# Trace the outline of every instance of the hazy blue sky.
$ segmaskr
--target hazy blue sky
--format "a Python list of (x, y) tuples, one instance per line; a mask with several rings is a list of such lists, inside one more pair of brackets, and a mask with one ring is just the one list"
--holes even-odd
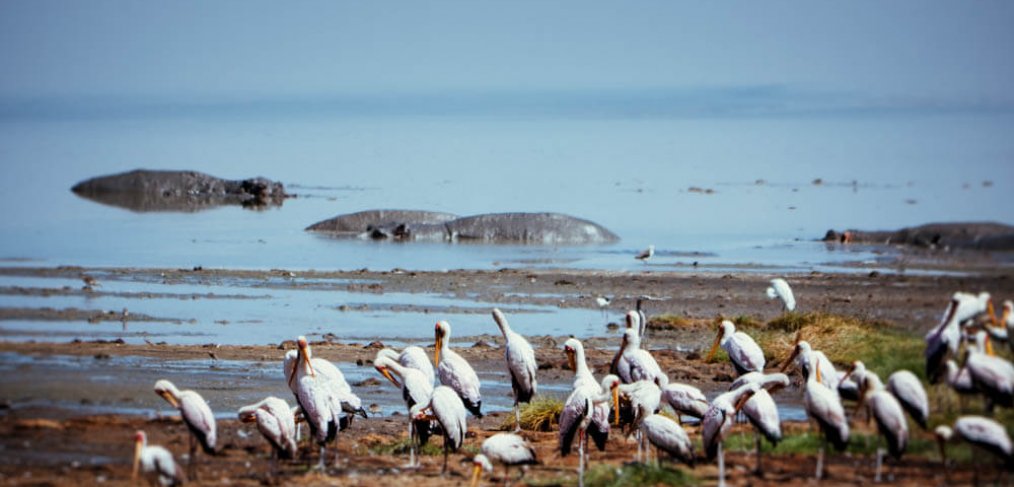
[(199, 97), (273, 97), (400, 92), (690, 89), (705, 87), (785, 87), (796, 90), (846, 94), (874, 102), (897, 97), (931, 103), (1009, 104), (1014, 81), (1014, 3), (1003, 1), (949, 2), (932, 1), (768, 2), (561, 2), (344, 2), (172, 1), (0, 1), (0, 97), (7, 99), (73, 95)]

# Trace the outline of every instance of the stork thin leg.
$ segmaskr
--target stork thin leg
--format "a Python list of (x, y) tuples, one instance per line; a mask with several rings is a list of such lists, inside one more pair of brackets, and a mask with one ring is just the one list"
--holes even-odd
[(585, 433), (583, 429), (579, 429), (578, 433), (579, 437), (579, 467), (578, 472), (579, 476), (578, 481), (578, 487), (584, 487), (584, 479), (585, 457)]
[(189, 453), (188, 464), (189, 476), (192, 481), (197, 481), (196, 460), (196, 442), (193, 434), (189, 435)]
[(642, 448), (641, 435), (640, 429), (636, 433), (637, 452), (635, 457), (635, 461), (638, 462), (644, 463)]
[(882, 469), (883, 459), (884, 450), (881, 448), (877, 448), (876, 455), (876, 466), (874, 483), (880, 483), (882, 479), (881, 473)]
[(723, 449), (722, 442), (718, 442), (718, 470), (719, 468), (718, 477), (718, 487), (725, 487), (725, 473), (724, 454)]
[(519, 433), (522, 429), (520, 423), (521, 419), (520, 412), (520, 407), (518, 402), (515, 397), (514, 407), (515, 419), (515, 430), (514, 428), (515, 433)]
[(444, 458), (442, 471), (442, 475), (446, 474), (447, 470), (447, 464), (449, 452), (449, 447), (447, 438), (445, 437), (443, 452), (444, 454)]
[(318, 470), (323, 471), (325, 468), (326, 445), (321, 444), (320, 449), (319, 461), (317, 467)]
[(817, 461), (817, 466), (816, 470), (815, 477), (818, 480), (822, 479), (823, 475), (824, 458), (826, 446), (826, 439), (822, 438), (822, 442), (819, 451)]
[(338, 435), (335, 436), (333, 451), (334, 449), (334, 464), (333, 464), (335, 468), (339, 468), (339, 464), (340, 456), (338, 446)]
[(755, 435), (756, 464), (755, 473), (758, 477), (763, 475), (762, 465), (761, 448), (761, 439), (759, 434), (755, 430), (754, 437)]

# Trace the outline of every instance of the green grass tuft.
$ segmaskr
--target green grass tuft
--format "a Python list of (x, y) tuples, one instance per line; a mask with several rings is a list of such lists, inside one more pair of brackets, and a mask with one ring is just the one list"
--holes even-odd
[(680, 315), (670, 314), (661, 314), (663, 315), (654, 316), (650, 318), (646, 328), (653, 330), (663, 330), (684, 328), (694, 323), (688, 318)]
[[(379, 455), (408, 455), (411, 447), (411, 443), (406, 437), (397, 441), (373, 445), (368, 448), (369, 453)], [(438, 435), (430, 438), (429, 442), (417, 451), (418, 454), (428, 456), (443, 455), (442, 439)]]
[(684, 485), (694, 485), (698, 483), (697, 479), (688, 473), (671, 465), (663, 463), (659, 466), (640, 464), (628, 464), (618, 468), (613, 466), (605, 465), (596, 465), (587, 471), (585, 477), (586, 485), (595, 486), (661, 485), (679, 486)]
[[(521, 405), (521, 429), (532, 431), (555, 431), (559, 423), (559, 419), (565, 403), (559, 398), (554, 396), (540, 395), (532, 399), (532, 402)], [(508, 431), (513, 430), (515, 419), (513, 413), (505, 416), (500, 426), (501, 430)]]

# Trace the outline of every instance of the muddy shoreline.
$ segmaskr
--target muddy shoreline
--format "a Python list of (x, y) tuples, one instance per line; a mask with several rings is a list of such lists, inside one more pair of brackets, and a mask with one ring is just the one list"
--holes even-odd
[[(293, 343), (268, 341), (252, 345), (207, 344), (184, 345), (156, 340), (79, 340), (0, 341), (0, 363), (10, 375), (0, 383), (0, 433), (5, 460), (0, 460), (0, 484), (128, 484), (132, 431), (145, 428), (150, 438), (179, 454), (186, 450), (186, 431), (150, 391), (150, 379), (159, 373), (159, 364), (171, 365), (169, 372), (200, 379), (220, 407), (240, 386), (248, 396), (275, 394), (291, 402), (281, 377), (280, 358)], [(80, 280), (85, 275), (99, 283), (86, 290), (74, 285), (60, 291), (66, 294), (140, 299), (144, 297), (104, 289), (102, 283), (139, 283), (229, 284), (262, 296), (277, 290), (338, 290), (364, 296), (406, 292), (409, 302), (387, 306), (385, 312), (410, 313), (429, 307), (411, 303), (411, 295), (436, 294), (466, 302), (457, 309), (432, 307), (432, 321), (445, 312), (474, 313), (467, 301), (491, 302), (506, 309), (535, 305), (562, 309), (598, 310), (595, 296), (612, 296), (611, 316), (632, 307), (637, 296), (650, 295), (649, 316), (668, 314), (684, 317), (680, 328), (652, 331), (648, 345), (672, 380), (695, 384), (711, 394), (727, 387), (733, 376), (727, 363), (705, 363), (700, 355), (713, 338), (713, 323), (717, 316), (747, 316), (763, 322), (781, 314), (780, 306), (763, 295), (771, 275), (756, 273), (717, 274), (646, 270), (638, 272), (527, 269), (523, 270), (424, 272), (406, 271), (306, 271), (272, 270), (0, 267), (0, 276)], [(366, 403), (383, 402), (386, 412), (356, 423), (340, 442), (343, 464), (325, 476), (306, 472), (304, 460), (284, 465), (279, 483), (365, 485), (404, 480), (429, 485), (467, 483), (467, 466), (458, 464), (465, 454), (452, 455), (452, 476), (440, 477), (438, 457), (426, 456), (423, 470), (410, 473), (400, 468), (407, 458), (380, 448), (404, 437), (404, 416), (389, 411), (399, 400), (396, 391), (369, 366), (380, 344), (328, 334), (310, 334), (315, 355), (340, 363)], [(873, 319), (900, 333), (917, 334), (935, 323), (948, 296), (955, 290), (989, 290), (998, 300), (1014, 295), (1014, 278), (1002, 270), (971, 275), (833, 274), (809, 273), (788, 276), (802, 309)], [(200, 464), (201, 484), (261, 485), (267, 481), (266, 447), (255, 430), (227, 419), (232, 409), (212, 406), (220, 416), (224, 448), (220, 456)], [(730, 451), (730, 481), (736, 485), (809, 484), (813, 456), (777, 452), (765, 460), (769, 472), (762, 478), (751, 476), (752, 453)], [(489, 333), (454, 337), (459, 351), (484, 378), (484, 394), (509, 396), (499, 336)], [(539, 377), (548, 395), (562, 395), (572, 375), (559, 348), (566, 335), (531, 335), (540, 366)], [(529, 471), (527, 480), (549, 484), (574, 482), (575, 457), (559, 458), (554, 433), (526, 432), (545, 462)], [(898, 484), (940, 484), (944, 474), (934, 456), (910, 455), (894, 471)], [(870, 457), (832, 454), (828, 484), (856, 484), (871, 480)], [(588, 361), (598, 375), (605, 372), (617, 344), (615, 332), (605, 331), (587, 339)], [(474, 436), (466, 440), (466, 448), (477, 448), (482, 438), (497, 431), (505, 417), (503, 397), (483, 421), (469, 420)], [(617, 437), (604, 453), (594, 453), (591, 461), (620, 466), (629, 460), (633, 444)], [(188, 319), (186, 302), (250, 297), (238, 295), (170, 293), (162, 298), (180, 299), (178, 319)], [(57, 311), (18, 307), (18, 320), (79, 319)], [(705, 485), (715, 482), (715, 465), (703, 463), (689, 472)], [(51, 291), (0, 286), (0, 296), (34, 296)], [(951, 472), (950, 482), (970, 481), (971, 470), (965, 465)], [(775, 400), (798, 403), (800, 391), (792, 386)], [(805, 430), (805, 423), (785, 422), (787, 430)], [(0, 307), (0, 318), (16, 313), (13, 307)], [(115, 414), (95, 413), (108, 409), (133, 411)], [(929, 433), (914, 431), (913, 436), (927, 441)], [(486, 393), (486, 381), (502, 386)], [(860, 431), (870, 427), (857, 422)]]

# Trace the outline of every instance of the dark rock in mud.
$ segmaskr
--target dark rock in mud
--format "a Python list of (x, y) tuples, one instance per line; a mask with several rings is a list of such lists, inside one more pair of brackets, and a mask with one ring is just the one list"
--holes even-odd
[(921, 248), (940, 249), (965, 249), (995, 251), (1014, 251), (1014, 226), (988, 222), (960, 222), (958, 223), (934, 223), (892, 231), (876, 231), (846, 230), (842, 232), (828, 230), (823, 240), (827, 242), (874, 244), (881, 245), (904, 245)]
[(408, 241), (467, 241), (497, 243), (514, 243), (567, 245), (608, 243), (618, 241), (619, 237), (607, 229), (591, 221), (556, 213), (512, 213), (484, 214), (459, 218), (443, 213), (396, 210), (373, 210), (340, 216), (309, 226), (308, 231), (322, 231), (345, 236), (353, 235), (366, 238)]
[(224, 205), (240, 205), (247, 208), (262, 208), (270, 206), (280, 206), (287, 196), (281, 183), (258, 177), (241, 180), (226, 180), (195, 171), (135, 170), (128, 172), (89, 179), (74, 186), (71, 190), (80, 196), (100, 203), (140, 212), (175, 211), (192, 212)]

